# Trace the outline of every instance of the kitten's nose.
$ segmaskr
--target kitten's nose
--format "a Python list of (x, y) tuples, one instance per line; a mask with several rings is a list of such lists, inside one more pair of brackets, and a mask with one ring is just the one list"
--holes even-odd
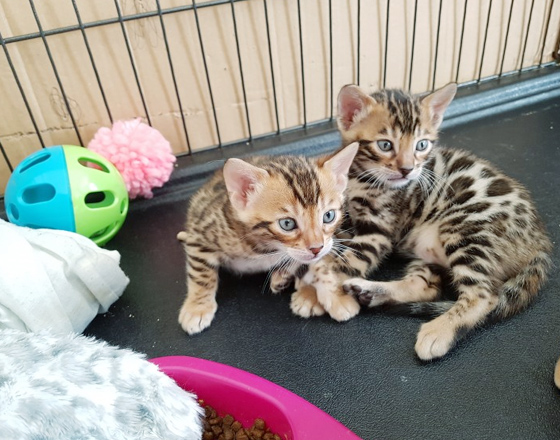
[(399, 168), (400, 173), (401, 171), (402, 177), (405, 177), (413, 171), (413, 168), (411, 167), (401, 167), (403, 168)]
[(314, 247), (310, 247), (309, 250), (314, 254), (312, 255), (317, 256), (323, 248), (323, 247), (321, 244), (320, 246)]

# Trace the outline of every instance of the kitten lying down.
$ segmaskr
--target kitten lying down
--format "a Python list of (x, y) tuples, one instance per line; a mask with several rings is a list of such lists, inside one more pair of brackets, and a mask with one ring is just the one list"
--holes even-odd
[(242, 273), (250, 273), (272, 271), (270, 285), (272, 292), (281, 291), (289, 285), (300, 268), (318, 261), (333, 249), (333, 236), (343, 219), (347, 174), (358, 148), (358, 143), (353, 143), (333, 154), (317, 158), (298, 156), (257, 157), (247, 160), (231, 159), (191, 199), (187, 213), (186, 230), (176, 236), (183, 241), (186, 253), (187, 295), (179, 314), (179, 323), (188, 334), (198, 333), (210, 325), (217, 310), (216, 293), (218, 285), (218, 268), (223, 267)]
[[(338, 125), (344, 146), (358, 141), (360, 146), (350, 170), (346, 194), (352, 239), (344, 242), (346, 249), (335, 258), (331, 255), (310, 266), (302, 281), (310, 284), (306, 289), (306, 300), (311, 305), (319, 302), (331, 317), (351, 319), (360, 309), (339, 306), (341, 297), (355, 298), (355, 302), (371, 308), (389, 309), (393, 312), (432, 318), (420, 327), (415, 348), (419, 359), (429, 360), (445, 356), (465, 335), (484, 324), (515, 315), (529, 306), (546, 280), (551, 263), (551, 242), (527, 189), (492, 164), (467, 152), (437, 145), (438, 131), (446, 109), (456, 94), (456, 84), (450, 84), (425, 96), (417, 96), (401, 90), (380, 90), (370, 95), (352, 84), (341, 89), (338, 100)], [(411, 258), (402, 278), (387, 281), (375, 280), (375, 270), (392, 253), (400, 253)], [(309, 294), (315, 288), (316, 295)]]

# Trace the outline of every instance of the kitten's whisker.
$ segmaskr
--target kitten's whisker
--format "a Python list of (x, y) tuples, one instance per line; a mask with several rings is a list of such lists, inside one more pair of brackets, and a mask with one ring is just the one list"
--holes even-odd
[(284, 270), (293, 260), (290, 256), (284, 253), (282, 257), (272, 268), (275, 270)]
[(359, 252), (355, 249), (349, 246), (347, 246), (341, 243), (338, 243), (337, 246), (336, 250), (339, 252), (343, 253), (347, 251), (352, 254), (355, 255), (359, 254), (357, 253)]
[(336, 231), (335, 235), (332, 236), (333, 240), (340, 240), (339, 236), (343, 234), (348, 234), (352, 236), (354, 235), (351, 229), (341, 229)]
[(370, 175), (372, 171), (371, 169), (367, 169), (363, 171), (356, 176), (356, 179), (359, 179), (366, 175)]
[[(351, 253), (355, 255), (357, 255), (357, 251), (356, 250), (337, 241), (337, 242), (334, 243), (332, 250), (336, 256), (337, 257), (341, 259), (346, 265), (350, 265), (349, 261), (346, 255), (345, 256), (345, 251), (349, 251)], [(352, 240), (348, 240), (346, 241), (350, 241)]]
[(433, 182), (426, 176), (422, 174), (421, 174), (417, 180), (422, 192), (425, 196), (429, 196), (429, 189), (432, 184), (433, 186)]
[(338, 243), (338, 247), (344, 251), (348, 251), (353, 254), (356, 255), (357, 255), (361, 252), (356, 249), (350, 246), (346, 245), (342, 243)]
[(436, 186), (440, 183), (444, 181), (441, 176), (437, 175), (436, 174), (432, 172), (428, 172), (428, 173), (423, 174), (423, 178), (429, 183), (435, 187)]
[(439, 195), (443, 189), (438, 183), (444, 181), (441, 177), (431, 170), (424, 168), (419, 176), (417, 180), (423, 194), (428, 197), (433, 194)]
[(381, 188), (383, 185), (386, 177), (390, 175), (390, 171), (383, 169), (368, 169), (358, 174), (357, 179), (361, 178), (368, 175), (368, 179), (365, 183), (369, 186), (369, 189)]
[(351, 239), (343, 239), (335, 238), (337, 239), (333, 239), (333, 248), (338, 246), (339, 247), (349, 248), (352, 249), (350, 247), (343, 244), (342, 242), (352, 242), (355, 240)]
[(437, 174), (432, 170), (424, 169), (422, 175), (432, 183), (434, 189), (435, 187), (435, 193), (438, 197), (442, 192), (448, 188), (451, 188), (451, 191), (455, 192), (447, 180), (442, 176)]
[(337, 254), (338, 258), (345, 264), (343, 265), (350, 266), (350, 263), (348, 258), (342, 251), (338, 251)]
[(383, 172), (379, 172), (375, 173), (371, 172), (373, 173), (370, 173), (370, 179), (365, 183), (369, 185), (369, 189), (378, 189), (382, 187), (384, 183), (384, 179), (385, 175)]
[(272, 268), (267, 272), (264, 283), (262, 284), (261, 291), (261, 295), (263, 295), (265, 294), (265, 290), (270, 284), (270, 283), (272, 276), (273, 271), (276, 269)]
[[(277, 251), (272, 255), (282, 255), (282, 257), (277, 263), (272, 266), (268, 272), (262, 287), (261, 294), (264, 294), (267, 286), (270, 286), (271, 279), (274, 272), (278, 270), (283, 271), (289, 266), (297, 262), (284, 252), (282, 251)], [(291, 271), (291, 266), (290, 269)]]
[(343, 260), (344, 261), (346, 261), (346, 258), (343, 253), (339, 248), (333, 246), (333, 247), (329, 253), (330, 254), (334, 256), (335, 258), (339, 258)]

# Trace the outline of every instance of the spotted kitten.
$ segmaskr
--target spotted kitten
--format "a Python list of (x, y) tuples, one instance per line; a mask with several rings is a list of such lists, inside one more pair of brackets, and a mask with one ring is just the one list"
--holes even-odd
[[(347, 299), (353, 297), (361, 304), (371, 307), (386, 305), (407, 313), (436, 317), (421, 326), (415, 348), (420, 359), (429, 360), (443, 356), (469, 331), (487, 321), (511, 316), (526, 308), (542, 286), (549, 266), (551, 245), (528, 192), (522, 185), (504, 174), (489, 163), (464, 151), (444, 148), (437, 145), (438, 131), (444, 112), (456, 93), (456, 84), (450, 84), (425, 97), (412, 96), (399, 90), (382, 90), (369, 96), (355, 86), (346, 86), (340, 91), (338, 103), (339, 112), (338, 123), (344, 145), (358, 141), (360, 147), (350, 171), (347, 195), (355, 235), (340, 259), (323, 259), (313, 266), (303, 280), (316, 288), (316, 296), (296, 292), (293, 297), (293, 311), (308, 310), (317, 302), (335, 319), (346, 320), (358, 313), (359, 306)], [(383, 259), (395, 250), (413, 257), (403, 278), (389, 282), (369, 281), (364, 278), (376, 268)], [(457, 301), (442, 301), (442, 278), (450, 279)]]
[(187, 258), (187, 295), (180, 311), (179, 323), (188, 334), (198, 333), (210, 325), (217, 310), (216, 293), (218, 282), (218, 268), (222, 266), (241, 273), (273, 270), (270, 283), (271, 291), (276, 292), (288, 287), (300, 266), (316, 262), (331, 251), (333, 244), (333, 235), (343, 218), (344, 191), (347, 184), (347, 174), (359, 144), (354, 143), (334, 154), (317, 159), (295, 156), (260, 157), (247, 160), (229, 159), (220, 171), (192, 197), (187, 215), (186, 230), (178, 234), (178, 238), (183, 240)]

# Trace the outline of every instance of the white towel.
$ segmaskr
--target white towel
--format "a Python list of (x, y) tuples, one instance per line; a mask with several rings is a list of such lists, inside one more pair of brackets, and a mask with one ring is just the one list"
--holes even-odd
[(56, 333), (81, 333), (98, 313), (104, 313), (121, 295), (130, 281), (120, 267), (120, 253), (102, 249), (89, 239), (76, 233), (46, 229), (34, 229), (17, 226), (0, 219), (0, 328), (13, 328), (26, 331), (49, 330)]

